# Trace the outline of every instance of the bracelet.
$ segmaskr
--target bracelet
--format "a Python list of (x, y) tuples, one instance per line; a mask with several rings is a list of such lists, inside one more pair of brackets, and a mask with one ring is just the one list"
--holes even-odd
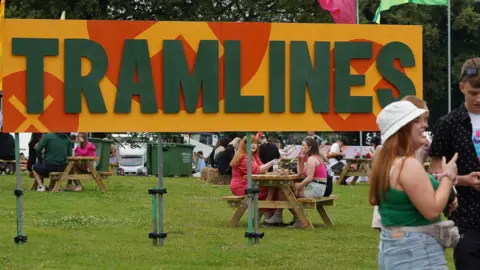
[(445, 173), (440, 172), (436, 172), (431, 175), (438, 181), (440, 181), (442, 177), (447, 177), (453, 181), (453, 183), (456, 179), (456, 175)]
[(455, 180), (456, 176), (450, 173), (443, 173), (439, 175), (439, 181), (444, 177), (445, 177), (449, 178), (453, 183)]

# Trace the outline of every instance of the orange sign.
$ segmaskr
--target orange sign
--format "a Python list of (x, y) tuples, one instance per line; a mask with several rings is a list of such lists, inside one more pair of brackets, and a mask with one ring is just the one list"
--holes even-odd
[(341, 131), (368, 131), (377, 130), (375, 119), (382, 107), (406, 95), (422, 96), (422, 31), (420, 26), (309, 24), (118, 21), (20, 20), (6, 19), (3, 28), (3, 100), (4, 130), (8, 132), (125, 132), (129, 131), (146, 132), (255, 131), (295, 131), (308, 130)]

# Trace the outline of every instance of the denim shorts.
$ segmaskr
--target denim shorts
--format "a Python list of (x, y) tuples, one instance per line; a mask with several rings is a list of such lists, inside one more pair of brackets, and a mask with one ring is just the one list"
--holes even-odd
[(312, 181), (305, 187), (304, 192), (304, 197), (307, 198), (319, 198), (324, 196), (326, 188), (326, 184), (320, 184)]
[(378, 259), (379, 269), (382, 270), (413, 269), (418, 270), (423, 269), (448, 270), (444, 249), (436, 239), (432, 236), (424, 233), (414, 232), (399, 232), (400, 236), (396, 234), (394, 238), (391, 231), (382, 229), (380, 237)]

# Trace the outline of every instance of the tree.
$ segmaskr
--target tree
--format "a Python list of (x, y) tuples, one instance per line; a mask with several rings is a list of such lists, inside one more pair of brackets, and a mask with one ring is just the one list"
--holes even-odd
[[(423, 93), (430, 110), (430, 126), (433, 126), (437, 119), (448, 112), (447, 94), (448, 89), (447, 58), (447, 8), (443, 6), (433, 6), (407, 4), (396, 6), (386, 12), (382, 12), (382, 24), (423, 25)], [(458, 106), (463, 99), (458, 88), (460, 68), (465, 60), (472, 57), (478, 57), (478, 48), (480, 44), (480, 2), (473, 0), (466, 0), (462, 1), (452, 1), (451, 25), (452, 71), (452, 109)], [(371, 21), (380, 1), (376, 0), (361, 0), (362, 22)]]

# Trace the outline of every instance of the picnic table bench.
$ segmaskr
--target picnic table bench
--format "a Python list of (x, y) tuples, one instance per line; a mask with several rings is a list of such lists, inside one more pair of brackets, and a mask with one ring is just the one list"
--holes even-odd
[[(97, 172), (94, 166), (94, 161), (98, 160), (98, 157), (93, 157), (73, 156), (67, 158), (68, 163), (64, 171), (65, 172), (53, 172), (48, 175), (49, 180), (50, 178), (49, 188), (52, 192), (56, 192), (60, 191), (60, 186), (62, 182), (69, 180), (77, 180), (81, 182), (83, 180), (94, 180), (97, 184), (102, 192), (106, 192), (106, 188), (102, 180), (107, 176), (111, 176), (112, 172)], [(89, 171), (85, 173), (75, 173), (73, 170), (76, 164), (86, 165)], [(30, 189), (35, 190), (38, 185), (35, 179)], [(33, 178), (33, 173), (29, 176)]]
[[(266, 200), (258, 200), (258, 208), (292, 209), (306, 229), (315, 229), (305, 214), (305, 209), (316, 209), (322, 219), (327, 226), (333, 226), (334, 224), (324, 207), (325, 206), (333, 206), (336, 199), (338, 199), (340, 195), (332, 195), (328, 197), (314, 198), (296, 198), (291, 188), (295, 181), (304, 179), (305, 178), (298, 175), (287, 175), (266, 174), (262, 175), (252, 175), (252, 181), (259, 186), (278, 188), (284, 195), (287, 201), (274, 201), (270, 199), (272, 194), (269, 193)], [(231, 207), (238, 208), (228, 223), (228, 227), (235, 227), (247, 209), (248, 207), (247, 201), (249, 196), (224, 196), (222, 199)]]
[(361, 176), (368, 176), (371, 172), (371, 165), (372, 159), (368, 158), (345, 158), (347, 164), (343, 168), (337, 181), (337, 184), (344, 184), (348, 178), (353, 176), (355, 178), (351, 182), (352, 185), (355, 185), (357, 180)]
[[(332, 195), (328, 197), (314, 198), (297, 198), (298, 202), (301, 203), (304, 209), (316, 209), (319, 214), (324, 222), (328, 226), (333, 226), (334, 224), (324, 207), (325, 206), (335, 206), (335, 200), (339, 198), (339, 195)], [(222, 200), (226, 201), (230, 207), (239, 209), (234, 215), (229, 222), (228, 227), (235, 227), (238, 223), (241, 218), (248, 207), (247, 202), (247, 196), (233, 196), (226, 196), (222, 197)], [(276, 207), (272, 208), (284, 208), (292, 209), (294, 207), (286, 201), (274, 201), (270, 204), (267, 205), (262, 202), (266, 201), (259, 201), (259, 208), (271, 208), (272, 204)]]
[(1, 160), (0, 158), (0, 175), (3, 171), (6, 175), (10, 175), (14, 173), (15, 171), (15, 167), (16, 161), (14, 160)]

